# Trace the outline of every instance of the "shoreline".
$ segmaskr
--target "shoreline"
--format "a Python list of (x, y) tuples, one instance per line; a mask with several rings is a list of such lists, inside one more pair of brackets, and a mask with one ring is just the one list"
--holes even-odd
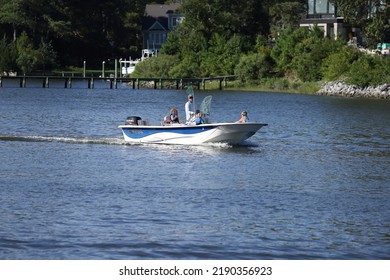
[(317, 82), (317, 87), (312, 84), (314, 83), (303, 83), (297, 88), (293, 88), (289, 87), (285, 88), (276, 88), (268, 87), (264, 85), (249, 85), (240, 87), (240, 86), (229, 87), (223, 90), (239, 90), (250, 91), (273, 92), (316, 95), (325, 96), (335, 96), (353, 98), (383, 99), (390, 100), (390, 84), (385, 84), (374, 87), (372, 86), (364, 87), (360, 87), (356, 85), (351, 85), (341, 81), (321, 82)]
[(331, 82), (323, 82), (322, 88), (315, 93), (318, 95), (334, 96), (351, 97), (356, 97), (376, 99), (390, 99), (390, 84), (385, 84), (374, 87), (372, 86), (362, 87), (355, 85), (349, 85), (342, 81), (335, 81)]

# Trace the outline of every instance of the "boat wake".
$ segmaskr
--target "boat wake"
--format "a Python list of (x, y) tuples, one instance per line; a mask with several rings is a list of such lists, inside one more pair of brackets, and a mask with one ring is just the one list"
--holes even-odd
[[(22, 142), (55, 142), (59, 143), (80, 144), (114, 145), (137, 146), (141, 146), (146, 145), (141, 143), (131, 143), (124, 141), (122, 137), (114, 138), (107, 138), (75, 137), (51, 136), (43, 136), (21, 135), (0, 135), (0, 140), (5, 142), (9, 141)], [(250, 142), (245, 142), (238, 145), (232, 145), (225, 143), (219, 143), (206, 143), (198, 145), (179, 145), (183, 149), (187, 148), (192, 149), (200, 150), (204, 149), (221, 150), (227, 150), (245, 148), (258, 147)], [(169, 145), (165, 145), (149, 143), (148, 142), (147, 146), (164, 147), (167, 149)], [(173, 145), (175, 148), (173, 149), (177, 149), (178, 145)]]
[(0, 135), (0, 141), (9, 141), (32, 142), (58, 142), (62, 143), (83, 144), (91, 144), (112, 145), (126, 145), (122, 138), (93, 138), (71, 137), (45, 136), (35, 136), (13, 135)]

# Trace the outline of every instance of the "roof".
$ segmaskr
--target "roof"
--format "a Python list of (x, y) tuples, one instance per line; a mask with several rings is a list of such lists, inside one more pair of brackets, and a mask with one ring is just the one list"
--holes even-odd
[(149, 16), (144, 16), (142, 19), (142, 29), (145, 30), (168, 30), (168, 18), (161, 17), (157, 18), (156, 18)]
[(178, 9), (180, 8), (181, 4), (179, 3), (173, 3), (171, 4), (164, 4), (166, 5), (158, 4), (147, 4), (145, 10), (145, 14), (143, 15), (156, 18), (161, 17), (166, 17), (168, 12), (173, 12)]

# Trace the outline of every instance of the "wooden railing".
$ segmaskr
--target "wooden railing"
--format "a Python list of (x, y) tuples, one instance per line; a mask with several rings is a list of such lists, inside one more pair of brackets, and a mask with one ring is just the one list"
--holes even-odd
[(95, 82), (102, 82), (107, 84), (107, 88), (116, 89), (119, 83), (126, 83), (134, 89), (145, 88), (162, 89), (166, 88), (177, 89), (183, 89), (190, 85), (191, 85), (200, 90), (206, 90), (208, 83), (217, 82), (220, 90), (227, 86), (227, 82), (236, 80), (237, 76), (225, 76), (201, 78), (148, 78), (110, 77), (98, 77), (68, 76), (62, 75), (64, 76), (0, 76), (0, 87), (8, 87), (9, 83), (12, 87), (18, 86), (22, 88), (28, 87), (30, 83), (35, 85), (42, 85), (42, 88), (49, 88), (51, 83), (54, 82), (58, 85), (58, 83), (62, 83), (64, 88), (72, 88), (76, 81), (80, 85), (80, 83), (91, 89), (95, 88)]

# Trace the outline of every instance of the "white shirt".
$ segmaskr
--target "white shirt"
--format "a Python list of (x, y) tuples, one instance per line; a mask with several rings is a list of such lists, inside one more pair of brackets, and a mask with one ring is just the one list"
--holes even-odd
[(189, 121), (191, 117), (191, 114), (194, 114), (193, 105), (193, 103), (189, 101), (187, 101), (185, 105), (186, 121)]

